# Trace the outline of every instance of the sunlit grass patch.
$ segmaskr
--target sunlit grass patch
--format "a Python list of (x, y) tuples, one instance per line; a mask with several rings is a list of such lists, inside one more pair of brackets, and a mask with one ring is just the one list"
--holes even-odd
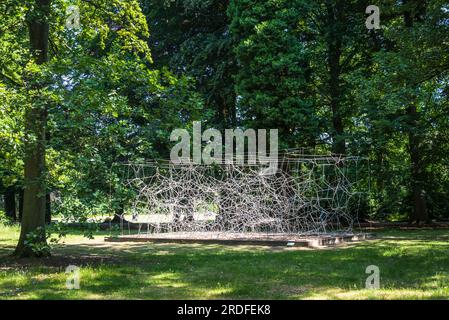
[[(449, 294), (449, 230), (400, 231), (394, 230), (380, 232), (376, 239), (336, 248), (299, 250), (290, 248), (185, 244), (109, 243), (103, 242), (105, 232), (97, 233), (93, 240), (86, 239), (77, 231), (69, 233), (65, 240), (54, 248), (52, 258), (22, 262), (7, 256), (13, 252), (19, 229), (15, 226), (0, 228), (0, 299), (312, 299), (446, 299)], [(366, 269), (371, 264), (380, 268), (380, 290), (365, 290)], [(66, 288), (67, 275), (64, 270), (70, 263), (80, 267), (80, 290), (70, 290)]]

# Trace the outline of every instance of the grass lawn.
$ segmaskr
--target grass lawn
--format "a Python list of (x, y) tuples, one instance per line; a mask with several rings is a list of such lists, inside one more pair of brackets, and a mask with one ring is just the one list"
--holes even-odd
[[(64, 244), (59, 244), (53, 249), (53, 257), (39, 260), (20, 260), (10, 257), (18, 237), (18, 227), (0, 227), (0, 299), (428, 299), (447, 299), (449, 295), (449, 230), (389, 231), (376, 232), (377, 239), (336, 248), (320, 249), (276, 248), (249, 246), (195, 245), (135, 243), (107, 243), (103, 241), (105, 233), (97, 233), (94, 240), (85, 239), (78, 231), (71, 232), (67, 237)], [(80, 290), (67, 290), (65, 268), (70, 264), (81, 266)], [(370, 264), (380, 267), (380, 290), (364, 290), (366, 277), (365, 270)]]

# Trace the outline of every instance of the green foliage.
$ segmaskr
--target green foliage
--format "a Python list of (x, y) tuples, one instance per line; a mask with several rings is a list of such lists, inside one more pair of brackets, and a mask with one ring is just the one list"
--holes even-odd
[[(27, 21), (32, 17), (33, 1), (3, 0), (0, 6), (0, 192), (13, 185), (18, 191), (23, 185), (23, 145), (30, 137), (24, 135), (25, 113), (30, 107), (40, 106), (47, 109), (47, 190), (59, 195), (53, 209), (69, 221), (85, 221), (96, 215), (110, 215), (123, 209), (129, 196), (120, 185), (121, 174), (111, 169), (114, 163), (169, 157), (170, 146), (169, 133), (176, 128), (189, 128), (193, 120), (202, 120), (207, 126), (221, 129), (225, 127), (279, 128), (281, 148), (303, 147), (321, 154), (335, 151), (338, 144), (347, 154), (368, 157), (370, 165), (363, 168), (363, 188), (373, 190), (362, 202), (368, 217), (392, 219), (409, 216), (413, 209), (413, 186), (418, 184), (424, 192), (431, 218), (448, 218), (449, 150), (448, 27), (449, 11), (445, 0), (407, 1), (382, 0), (378, 4), (381, 9), (381, 30), (367, 30), (365, 25), (367, 1), (334, 1), (176, 0), (172, 1), (138, 0), (53, 0), (51, 8), (49, 62), (38, 67), (30, 57)], [(66, 12), (69, 5), (78, 5), (80, 12), (80, 29), (67, 29)], [(419, 160), (411, 160), (417, 149)], [(411, 169), (419, 165), (419, 175)]]
[(270, 1), (266, 2), (248, 1), (232, 1), (229, 10), (232, 19), (231, 30), (237, 42), (235, 52), (238, 59), (238, 72), (236, 76), (236, 92), (238, 96), (238, 109), (242, 116), (244, 122), (248, 127), (259, 128), (279, 128), (282, 148), (295, 147), (309, 147), (314, 145), (320, 134), (320, 120), (316, 104), (313, 98), (311, 84), (311, 68), (310, 64), (311, 54), (305, 42), (301, 41), (305, 37), (300, 25), (304, 3), (300, 1)]
[(0, 210), (0, 225), (6, 225), (10, 222), (8, 218), (3, 210)]
[[(447, 217), (447, 211), (443, 209), (448, 188), (447, 170), (443, 168), (447, 162), (448, 112), (447, 86), (448, 72), (447, 64), (448, 58), (447, 49), (443, 44), (448, 36), (448, 24), (443, 22), (448, 19), (448, 11), (443, 9), (444, 1), (411, 1), (407, 7), (391, 1), (384, 1), (383, 28), (376, 36), (377, 50), (372, 52), (369, 69), (352, 74), (349, 80), (356, 89), (354, 96), (357, 104), (361, 106), (359, 121), (365, 124), (365, 130), (357, 129), (357, 138), (359, 142), (354, 149), (370, 155), (372, 162), (372, 172), (376, 212), (383, 217), (390, 215), (400, 216), (411, 211), (412, 196), (411, 186), (416, 177), (412, 177), (410, 157), (412, 144), (415, 144), (421, 156), (418, 164), (422, 172), (419, 183), (425, 191), (429, 212), (433, 218)], [(407, 27), (404, 22), (404, 17), (410, 11), (413, 22)], [(416, 107), (416, 114), (410, 115), (409, 110), (411, 103)], [(415, 139), (410, 140), (410, 133)]]
[(234, 125), (237, 121), (236, 117), (234, 83), (233, 77), (236, 71), (236, 61), (233, 49), (233, 40), (229, 28), (229, 19), (227, 13), (227, 2), (219, 0), (177, 0), (173, 1), (141, 0), (142, 9), (146, 16), (151, 31), (150, 44), (156, 65), (160, 67), (167, 67), (177, 75), (187, 75), (195, 80), (195, 87), (205, 101), (205, 109), (200, 120), (204, 122), (209, 122), (211, 126), (222, 128)]
[[(247, 125), (254, 127), (275, 127), (280, 129), (283, 147), (304, 147), (325, 153), (339, 141), (344, 141), (349, 154), (370, 157), (370, 167), (363, 172), (365, 190), (371, 185), (372, 192), (365, 201), (368, 211), (372, 217), (386, 219), (390, 216), (402, 216), (413, 211), (413, 185), (418, 183), (425, 192), (429, 211), (434, 218), (444, 216), (442, 190), (448, 190), (447, 170), (442, 168), (447, 161), (447, 138), (449, 131), (447, 125), (447, 95), (448, 59), (446, 41), (448, 34), (448, 11), (444, 1), (411, 1), (406, 5), (393, 1), (384, 1), (380, 4), (382, 29), (369, 31), (364, 26), (366, 1), (265, 1), (238, 0), (230, 2), (231, 31), (236, 40), (235, 51), (239, 67), (236, 77), (236, 93), (238, 97), (238, 109)], [(412, 28), (404, 24), (404, 17), (409, 11), (413, 20)], [(417, 117), (409, 115), (411, 103), (417, 106)], [(420, 153), (415, 162), (409, 160), (416, 151)], [(435, 167), (441, 168), (442, 175), (436, 174)]]
[[(154, 69), (148, 42), (149, 33), (146, 19), (141, 10), (138, 1), (113, 0), (79, 1), (52, 0), (50, 19), (50, 61), (42, 66), (35, 65), (29, 57), (26, 20), (32, 4), (9, 0), (0, 4), (0, 45), (2, 54), (0, 60), (0, 99), (5, 102), (0, 105), (0, 190), (11, 185), (20, 186), (22, 178), (24, 130), (23, 115), (26, 109), (33, 105), (41, 104), (48, 112), (47, 133), (47, 191), (58, 191), (65, 204), (56, 203), (56, 211), (71, 218), (76, 215), (78, 220), (99, 212), (105, 212), (106, 199), (111, 190), (111, 180), (110, 171), (113, 163), (168, 156), (169, 133), (175, 128), (184, 126), (202, 112), (202, 99), (193, 89), (192, 81), (183, 76), (175, 76), (165, 68)], [(66, 25), (68, 5), (78, 5), (80, 14), (80, 28), (68, 29)], [(41, 89), (37, 91), (31, 88), (38, 83)]]
[(20, 182), (23, 163), (22, 158), (23, 152), (22, 148), (23, 134), (23, 110), (15, 106), (23, 104), (23, 98), (15, 91), (9, 91), (0, 81), (0, 101), (3, 101), (0, 105), (0, 190), (7, 187), (12, 186)]
[(62, 238), (66, 237), (66, 228), (59, 224), (55, 224), (50, 227), (45, 228), (39, 227), (34, 231), (28, 233), (24, 242), (25, 246), (31, 249), (37, 257), (41, 257), (50, 255), (51, 250), (53, 246), (60, 242)]

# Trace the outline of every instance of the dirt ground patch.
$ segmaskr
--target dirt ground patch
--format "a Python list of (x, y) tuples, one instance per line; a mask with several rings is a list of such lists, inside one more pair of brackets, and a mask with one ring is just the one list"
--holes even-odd
[(11, 256), (2, 257), (0, 264), (0, 271), (10, 270), (25, 269), (32, 267), (47, 267), (65, 270), (69, 265), (84, 266), (112, 265), (119, 263), (118, 259), (110, 256), (74, 255), (65, 255), (53, 254), (53, 256), (41, 258), (19, 258)]

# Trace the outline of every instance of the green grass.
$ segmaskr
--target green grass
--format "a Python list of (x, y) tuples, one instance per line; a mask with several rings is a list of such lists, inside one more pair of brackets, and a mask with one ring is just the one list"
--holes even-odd
[[(387, 231), (377, 233), (377, 239), (332, 249), (305, 249), (246, 246), (197, 245), (110, 243), (103, 242), (104, 234), (98, 233), (94, 240), (84, 239), (80, 232), (72, 231), (63, 244), (58, 244), (53, 251), (53, 257), (48, 259), (19, 261), (10, 257), (18, 236), (18, 227), (0, 227), (0, 299), (429, 299), (445, 299), (449, 297), (449, 230)], [(65, 268), (70, 264), (81, 265), (81, 290), (67, 290)], [(380, 269), (381, 281), (379, 290), (364, 290), (366, 277), (365, 270), (368, 265), (377, 265)]]

